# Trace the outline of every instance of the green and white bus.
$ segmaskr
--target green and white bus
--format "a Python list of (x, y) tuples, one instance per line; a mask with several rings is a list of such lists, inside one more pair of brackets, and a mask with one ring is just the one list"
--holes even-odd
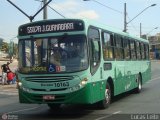
[(19, 43), (19, 65), (17, 75), (18, 86), (20, 103), (28, 103), (47, 104), (51, 109), (59, 107), (62, 104), (98, 104), (100, 108), (105, 108), (109, 106), (112, 97), (131, 90), (135, 90), (136, 92), (140, 92), (144, 83), (151, 79), (151, 66), (149, 58), (149, 42), (144, 39), (132, 36), (126, 33), (115, 30), (113, 28), (100, 24), (96, 22), (84, 19), (54, 19), (52, 20), (46, 20), (25, 24), (20, 26), (18, 35)]

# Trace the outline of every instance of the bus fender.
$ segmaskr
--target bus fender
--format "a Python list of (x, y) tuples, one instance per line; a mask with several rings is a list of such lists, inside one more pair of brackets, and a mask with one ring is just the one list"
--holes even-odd
[(106, 85), (108, 83), (110, 85), (111, 91), (111, 100), (114, 95), (114, 85), (113, 80), (110, 76), (107, 80)]

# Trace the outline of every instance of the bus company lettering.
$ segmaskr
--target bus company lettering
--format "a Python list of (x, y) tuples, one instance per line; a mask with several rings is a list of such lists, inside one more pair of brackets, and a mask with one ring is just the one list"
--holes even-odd
[(47, 25), (37, 26), (27, 27), (27, 32), (28, 34), (37, 33), (42, 33), (47, 32), (58, 31), (73, 30), (74, 30), (74, 24), (72, 23), (64, 23), (62, 24), (55, 24)]

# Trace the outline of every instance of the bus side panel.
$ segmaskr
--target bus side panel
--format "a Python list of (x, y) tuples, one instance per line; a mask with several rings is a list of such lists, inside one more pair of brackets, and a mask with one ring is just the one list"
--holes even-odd
[(124, 92), (124, 84), (125, 80), (124, 69), (124, 61), (115, 61), (113, 69), (115, 70), (113, 70), (114, 72), (114, 95), (117, 95), (123, 92)]
[(143, 84), (149, 80), (151, 80), (151, 62), (149, 61), (144, 61), (143, 65), (141, 69), (142, 69), (142, 82)]

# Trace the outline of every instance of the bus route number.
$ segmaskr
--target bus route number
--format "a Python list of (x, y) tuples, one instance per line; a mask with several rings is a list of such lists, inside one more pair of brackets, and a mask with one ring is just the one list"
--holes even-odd
[(69, 82), (58, 82), (53, 84), (55, 85), (53, 86), (58, 87), (69, 87)]

